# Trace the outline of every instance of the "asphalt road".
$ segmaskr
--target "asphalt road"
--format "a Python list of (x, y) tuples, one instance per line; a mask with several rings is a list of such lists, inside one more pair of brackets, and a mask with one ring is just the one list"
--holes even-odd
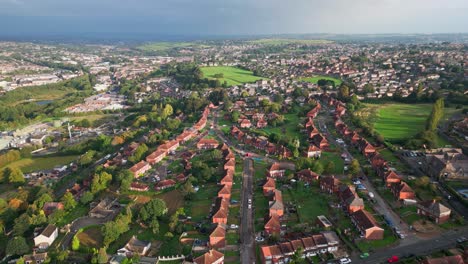
[(241, 252), (241, 263), (255, 263), (254, 237), (253, 216), (253, 211), (251, 206), (249, 209), (249, 199), (253, 200), (253, 173), (254, 175), (253, 160), (251, 159), (245, 159), (243, 169), (243, 178), (241, 204), (241, 224), (240, 228)]

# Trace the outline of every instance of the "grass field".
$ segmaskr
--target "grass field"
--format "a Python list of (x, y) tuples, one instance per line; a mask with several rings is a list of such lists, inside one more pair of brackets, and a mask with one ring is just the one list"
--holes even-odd
[(137, 49), (148, 52), (164, 52), (174, 48), (178, 48), (199, 47), (204, 47), (207, 45), (203, 45), (199, 43), (191, 42), (156, 42), (152, 43), (148, 43), (137, 47)]
[(57, 156), (39, 157), (27, 158), (16, 161), (7, 165), (8, 166), (17, 167), (21, 169), (25, 173), (29, 173), (35, 171), (52, 169), (57, 166), (63, 165), (67, 165), (78, 158), (76, 157), (78, 156), (72, 155), (70, 156)]
[(291, 202), (297, 206), (297, 210), (300, 223), (306, 223), (313, 224), (317, 220), (317, 216), (322, 215), (327, 215), (328, 209), (328, 199), (321, 194), (319, 194), (319, 188), (315, 186), (307, 188), (299, 184), (297, 188), (289, 191), (292, 199)]
[[(426, 121), (432, 109), (432, 104), (410, 104), (392, 103), (390, 104), (385, 104), (379, 105), (371, 104), (367, 104), (368, 108), (375, 109), (370, 111), (376, 111), (375, 122), (375, 130), (380, 134), (388, 141), (392, 143), (400, 143), (414, 136), (425, 129)], [(446, 108), (444, 118), (441, 122), (442, 122), (455, 113), (455, 108)], [(436, 141), (442, 146), (448, 143), (444, 140), (440, 138)]]
[(214, 75), (223, 73), (224, 77), (219, 79), (222, 84), (225, 80), (229, 86), (240, 85), (246, 83), (251, 83), (261, 79), (267, 79), (265, 78), (252, 75), (254, 74), (250, 71), (241, 69), (236, 67), (224, 66), (217, 66), (215, 67), (202, 67), (201, 69), (203, 73), (205, 78), (212, 79), (216, 79)]
[(298, 44), (308, 45), (321, 44), (328, 44), (333, 43), (333, 41), (317, 39), (284, 39), (266, 38), (262, 38), (264, 39), (259, 39), (247, 41), (247, 42), (252, 44), (271, 45), (279, 45)]
[(313, 77), (308, 77), (302, 78), (299, 80), (315, 84), (317, 84), (319, 80), (323, 79), (333, 81), (337, 87), (339, 85), (342, 83), (342, 80), (335, 78), (327, 76), (315, 76)]

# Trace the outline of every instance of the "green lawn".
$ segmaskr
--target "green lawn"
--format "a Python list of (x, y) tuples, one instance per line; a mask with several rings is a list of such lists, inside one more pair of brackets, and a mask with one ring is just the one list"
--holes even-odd
[(330, 161), (334, 163), (334, 173), (337, 174), (343, 174), (344, 172), (344, 160), (341, 158), (340, 153), (330, 152), (322, 152), (322, 154), (320, 160), (324, 166)]
[[(391, 103), (378, 105), (371, 104), (366, 106), (368, 106), (376, 108), (375, 129), (381, 135), (388, 141), (392, 143), (400, 143), (414, 136), (425, 129), (426, 121), (432, 109), (432, 104), (413, 104)], [(444, 118), (442, 122), (455, 113), (456, 110), (452, 108), (446, 108)], [(441, 146), (448, 144), (448, 142), (438, 137), (437, 143)]]
[(68, 156), (57, 156), (37, 157), (27, 158), (16, 161), (7, 165), (7, 166), (11, 166), (20, 168), (24, 173), (29, 173), (35, 171), (52, 169), (57, 166), (64, 165), (70, 165), (68, 164), (77, 159), (77, 156), (73, 155)]
[(332, 81), (334, 82), (336, 86), (341, 85), (342, 81), (342, 80), (332, 77), (326, 76), (322, 76), (318, 75), (320, 76), (308, 77), (302, 78), (299, 80), (315, 84), (317, 84), (319, 80), (323, 79)]
[(202, 67), (201, 69), (205, 78), (212, 79), (216, 79), (213, 75), (219, 74), (223, 74), (223, 78), (219, 78), (219, 80), (222, 84), (225, 80), (229, 86), (240, 85), (246, 83), (251, 83), (261, 79), (267, 79), (265, 78), (252, 75), (254, 74), (250, 71), (241, 69), (236, 67), (224, 66), (216, 66), (214, 67)]
[(373, 252), (370, 250), (376, 250), (374, 249), (385, 247), (390, 245), (396, 242), (398, 240), (397, 239), (392, 233), (389, 229), (385, 229), (384, 234), (384, 239), (380, 240), (363, 240), (356, 243), (357, 247), (362, 251), (360, 252)]
[(137, 47), (137, 49), (148, 52), (164, 52), (174, 48), (178, 48), (199, 47), (204, 47), (207, 45), (203, 45), (199, 43), (191, 42), (155, 42), (151, 43), (147, 43)]
[(297, 211), (299, 219), (298, 218), (299, 222), (304, 223), (314, 224), (316, 220), (319, 215), (328, 215), (328, 197), (324, 196), (325, 195), (319, 193), (319, 189), (315, 186), (307, 188), (302, 185), (303, 184), (298, 184), (297, 188), (289, 190), (291, 202), (297, 206)]
[(191, 206), (185, 206), (190, 208), (190, 215), (194, 221), (199, 221), (205, 219), (209, 214), (213, 200), (217, 195), (219, 188), (216, 184), (205, 184), (205, 186), (201, 186), (198, 192), (194, 194), (194, 196), (190, 203)]

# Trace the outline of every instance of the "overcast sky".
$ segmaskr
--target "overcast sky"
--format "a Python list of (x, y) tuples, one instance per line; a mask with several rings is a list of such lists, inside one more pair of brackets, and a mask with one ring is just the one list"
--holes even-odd
[(255, 34), (311, 33), (343, 33), (347, 34), (368, 33), (468, 33), (468, 0), (0, 0), (0, 34), (38, 34), (113, 33), (136, 33), (186, 35), (232, 35)]

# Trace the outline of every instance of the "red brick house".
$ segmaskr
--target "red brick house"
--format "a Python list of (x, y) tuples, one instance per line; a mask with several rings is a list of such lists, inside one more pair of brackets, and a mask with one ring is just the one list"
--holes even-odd
[(319, 179), (319, 175), (318, 174), (314, 172), (309, 169), (305, 169), (296, 173), (298, 180), (305, 182), (310, 183), (314, 181)]
[(235, 170), (235, 159), (233, 158), (229, 160), (224, 164), (224, 169), (227, 170)]
[(233, 184), (233, 174), (229, 173), (225, 173), (227, 174), (221, 179), (220, 184), (223, 185), (232, 186)]
[(217, 226), (212, 232), (209, 237), (210, 242), (209, 243), (211, 247), (217, 249), (224, 248), (226, 244), (226, 231), (224, 227), (222, 225), (218, 224)]
[(428, 257), (420, 263), (423, 264), (464, 264), (468, 263), (468, 262), (465, 261), (462, 255), (454, 255), (452, 256), (445, 256), (437, 258), (432, 258)]
[(159, 191), (162, 190), (169, 188), (170, 188), (176, 185), (176, 182), (174, 180), (170, 179), (166, 179), (161, 181), (155, 185), (155, 190)]
[(213, 139), (203, 138), (197, 144), (197, 148), (200, 149), (214, 149), (218, 147), (219, 146), (219, 142), (217, 140)]
[(273, 193), (272, 198), (269, 202), (269, 214), (272, 215), (276, 214), (277, 215), (280, 217), (283, 216), (284, 212), (284, 206), (282, 198), (282, 192), (276, 189), (272, 191), (274, 192)]
[(263, 186), (263, 194), (265, 195), (269, 195), (272, 191), (276, 189), (276, 184), (274, 179), (269, 177), (267, 177), (267, 179), (264, 185)]
[(135, 178), (139, 177), (144, 174), (144, 173), (150, 169), (151, 169), (151, 167), (149, 163), (145, 161), (141, 161), (131, 167), (129, 170), (132, 172)]
[(164, 144), (159, 146), (158, 149), (159, 150), (165, 151), (165, 152), (169, 153), (174, 151), (180, 146), (179, 142), (175, 140), (170, 140), (172, 141), (169, 141)]
[(164, 159), (165, 156), (166, 158), (166, 152), (162, 150), (156, 150), (156, 151), (152, 153), (146, 157), (146, 161), (150, 164), (153, 165), (159, 162)]
[(353, 223), (360, 232), (364, 237), (365, 239), (372, 240), (379, 240), (383, 239), (384, 233), (384, 229), (383, 229), (379, 226), (378, 225), (374, 217), (368, 212), (364, 210), (359, 210), (351, 214), (351, 219)]
[(417, 212), (419, 215), (427, 217), (434, 221), (435, 223), (440, 224), (444, 223), (450, 219), (451, 211), (450, 209), (443, 205), (441, 203), (434, 200), (432, 200), (428, 201), (420, 202), (417, 206)]
[(280, 235), (281, 227), (279, 216), (275, 214), (271, 214), (273, 215), (270, 215), (267, 221), (264, 226), (265, 232), (268, 236), (275, 235), (279, 236)]
[(307, 128), (311, 127), (315, 128), (315, 126), (312, 118), (308, 118), (307, 121), (304, 126), (305, 126), (306, 129), (309, 129)]
[(279, 263), (285, 263), (283, 260), (284, 256), (279, 246), (277, 245), (274, 245), (270, 246), (263, 246), (261, 247), (261, 251), (262, 263), (274, 264)]
[(363, 155), (367, 157), (376, 152), (376, 151), (373, 145), (368, 142), (364, 139), (360, 141), (360, 149)]
[(227, 224), (227, 218), (228, 216), (227, 209), (223, 207), (220, 207), (214, 214), (212, 218), (212, 222), (216, 224)]
[(327, 149), (329, 148), (329, 144), (327, 139), (320, 134), (319, 134), (317, 135), (316, 135), (311, 139), (313, 143), (317, 146), (322, 150)]
[(229, 185), (223, 185), (221, 189), (218, 192), (218, 197), (219, 197), (229, 200), (231, 196), (231, 192), (232, 184), (231, 186)]
[(268, 176), (274, 178), (283, 177), (285, 173), (285, 169), (281, 168), (281, 167), (280, 163), (276, 162), (272, 164), (268, 172)]
[(406, 183), (402, 181), (402, 182), (390, 185), (390, 189), (394, 195), (398, 200), (411, 199), (415, 199), (415, 194), (411, 187)]
[(243, 128), (250, 128), (252, 125), (250, 121), (251, 120), (246, 119), (242, 119), (240, 122), (240, 127)]
[(194, 137), (194, 134), (192, 132), (188, 131), (184, 131), (183, 133), (178, 136), (177, 136), (176, 140), (180, 143), (184, 143), (188, 141), (189, 140)]
[(365, 209), (364, 208), (364, 203), (363, 199), (359, 197), (355, 191), (355, 190), (354, 186), (350, 186), (342, 185), (339, 190), (338, 194), (341, 202), (341, 204), (345, 210), (349, 213), (353, 213), (357, 211)]
[(261, 119), (257, 121), (257, 128), (263, 128), (267, 126), (268, 124), (268, 122), (266, 120), (262, 119)]
[(393, 184), (397, 184), (401, 182), (401, 178), (398, 174), (391, 170), (388, 170), (384, 176), (384, 179), (387, 187), (389, 187)]
[(321, 154), (321, 149), (316, 146), (313, 144), (311, 144), (308, 149), (306, 153), (306, 157), (311, 158), (320, 158)]
[(134, 182), (132, 182), (130, 186), (130, 190), (135, 191), (147, 191), (149, 190), (149, 186), (145, 184)]
[(223, 264), (224, 262), (224, 254), (213, 249), (212, 249), (207, 252), (199, 257), (195, 258), (194, 261), (195, 264)]
[(338, 193), (340, 184), (341, 184), (339, 180), (333, 176), (328, 176), (324, 177), (321, 177), (320, 180), (320, 189), (325, 192), (330, 194), (337, 193)]
[(312, 126), (308, 128), (308, 130), (307, 134), (310, 139), (314, 138), (315, 136), (320, 134), (319, 130), (314, 126)]

